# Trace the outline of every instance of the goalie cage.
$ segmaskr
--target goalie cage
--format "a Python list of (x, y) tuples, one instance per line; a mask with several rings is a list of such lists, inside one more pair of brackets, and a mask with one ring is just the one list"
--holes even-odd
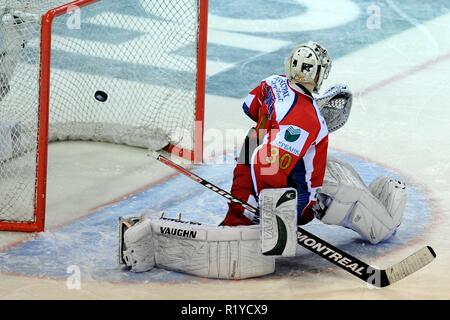
[(45, 217), (48, 142), (52, 141), (71, 140), (85, 140), (116, 143), (152, 149), (164, 148), (168, 151), (195, 162), (202, 162), (204, 108), (206, 69), (206, 43), (208, 2), (204, 0), (80, 0), (71, 2), (51, 0), (4, 0), (0, 6), (0, 230), (30, 232), (44, 231)]

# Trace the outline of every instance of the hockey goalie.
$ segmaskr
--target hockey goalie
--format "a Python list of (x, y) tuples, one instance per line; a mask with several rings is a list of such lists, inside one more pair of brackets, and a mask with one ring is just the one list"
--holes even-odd
[[(120, 262), (135, 272), (144, 272), (158, 267), (208, 278), (239, 279), (262, 276), (275, 271), (275, 256), (295, 256), (297, 242), (296, 233), (297, 225), (307, 224), (315, 218), (327, 224), (338, 225), (355, 231), (364, 239), (375, 244), (392, 237), (401, 223), (406, 201), (405, 184), (388, 177), (379, 177), (367, 186), (351, 165), (341, 160), (327, 156), (328, 134), (342, 127), (348, 119), (352, 102), (352, 94), (345, 85), (337, 85), (318, 95), (323, 81), (328, 77), (332, 63), (327, 51), (324, 47), (313, 41), (295, 47), (286, 60), (285, 75), (274, 75), (265, 79), (249, 93), (243, 105), (243, 110), (255, 123), (255, 127), (249, 131), (234, 170), (231, 194), (239, 200), (259, 208), (260, 215), (256, 216), (237, 203), (230, 201), (228, 211), (220, 226), (207, 226), (178, 219), (166, 219), (162, 214), (146, 213), (140, 217), (120, 219)], [(339, 104), (334, 101), (345, 101)]]

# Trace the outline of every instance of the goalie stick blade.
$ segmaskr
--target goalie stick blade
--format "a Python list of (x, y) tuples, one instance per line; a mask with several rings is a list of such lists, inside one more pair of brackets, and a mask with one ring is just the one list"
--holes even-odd
[(436, 254), (434, 250), (429, 246), (428, 246), (421, 249), (400, 262), (391, 267), (390, 267), (382, 271), (385, 275), (387, 282), (385, 283), (381, 283), (380, 287), (384, 287), (396, 282), (406, 277), (419, 270), (430, 263), (436, 258)]
[(359, 278), (369, 284), (380, 288), (388, 286), (393, 283), (398, 281), (417, 271), (433, 261), (436, 256), (434, 250), (430, 247), (425, 247), (409, 256), (407, 258), (391, 267), (384, 270), (374, 267), (339, 249), (322, 239), (302, 228), (298, 226), (297, 231), (297, 240), (298, 244), (318, 255), (349, 273)]

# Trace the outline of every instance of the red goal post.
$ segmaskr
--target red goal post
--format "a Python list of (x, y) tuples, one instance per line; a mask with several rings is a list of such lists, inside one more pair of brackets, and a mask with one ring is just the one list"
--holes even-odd
[[(40, 37), (40, 54), (38, 119), (37, 145), (35, 152), (36, 165), (35, 176), (35, 188), (33, 200), (33, 210), (32, 217), (14, 220), (14, 212), (9, 214), (6, 219), (2, 215), (2, 204), (0, 199), (0, 230), (5, 231), (36, 232), (44, 231), (45, 225), (48, 151), (49, 135), (49, 129), (53, 123), (49, 120), (52, 110), (51, 93), (52, 89), (52, 48), (53, 26), (55, 18), (71, 13), (73, 8), (81, 9), (106, 0), (76, 0), (50, 9), (41, 16)], [(197, 53), (196, 61), (195, 108), (193, 134), (193, 144), (189, 147), (181, 146), (172, 142), (165, 147), (167, 151), (197, 163), (203, 162), (203, 147), (204, 113), (206, 82), (207, 29), (208, 5), (208, 0), (198, 0)], [(52, 138), (56, 140), (65, 140), (62, 138)], [(0, 125), (2, 120), (0, 116)]]

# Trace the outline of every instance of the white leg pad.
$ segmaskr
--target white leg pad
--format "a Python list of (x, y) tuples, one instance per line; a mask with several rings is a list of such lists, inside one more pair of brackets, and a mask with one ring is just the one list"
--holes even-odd
[(126, 230), (123, 234), (123, 239), (122, 258), (121, 260), (129, 267), (132, 272), (145, 272), (151, 270), (155, 265), (155, 246), (151, 224), (151, 220), (142, 220), (137, 223)]
[(160, 220), (152, 223), (152, 227), (156, 242), (156, 263), (158, 267), (208, 278), (227, 279), (242, 279), (261, 276), (275, 272), (275, 258), (262, 255), (261, 250), (260, 226), (224, 227), (193, 225), (188, 223)]
[(262, 236), (262, 251), (264, 255), (295, 256), (297, 245), (297, 193), (295, 189), (291, 188), (281, 188), (279, 189), (263, 189), (259, 195), (259, 205), (261, 216)]
[(260, 225), (236, 227), (221, 227), (202, 225), (197, 223), (176, 221), (158, 218), (153, 215), (143, 215), (141, 221), (123, 232), (123, 244), (120, 249), (121, 262), (131, 267), (131, 271), (140, 272), (151, 270), (154, 266), (207, 278), (228, 279), (242, 279), (266, 275), (275, 272), (275, 258), (263, 255), (261, 249), (261, 229)]
[(375, 244), (380, 242), (392, 236), (395, 232), (401, 221), (406, 201), (406, 195), (404, 185), (392, 179), (385, 178), (374, 181), (370, 188), (366, 187), (362, 180), (352, 167), (347, 163), (341, 160), (330, 158), (327, 164), (327, 169), (323, 188), (318, 192), (322, 195), (317, 198), (329, 199), (323, 204), (326, 212), (321, 221), (328, 224), (339, 225), (349, 228), (357, 232), (364, 238)]
[(406, 186), (403, 182), (393, 179), (389, 177), (380, 176), (372, 181), (368, 187), (371, 192), (385, 207), (389, 213), (393, 220), (394, 224), (400, 225), (402, 220), (406, 204)]

